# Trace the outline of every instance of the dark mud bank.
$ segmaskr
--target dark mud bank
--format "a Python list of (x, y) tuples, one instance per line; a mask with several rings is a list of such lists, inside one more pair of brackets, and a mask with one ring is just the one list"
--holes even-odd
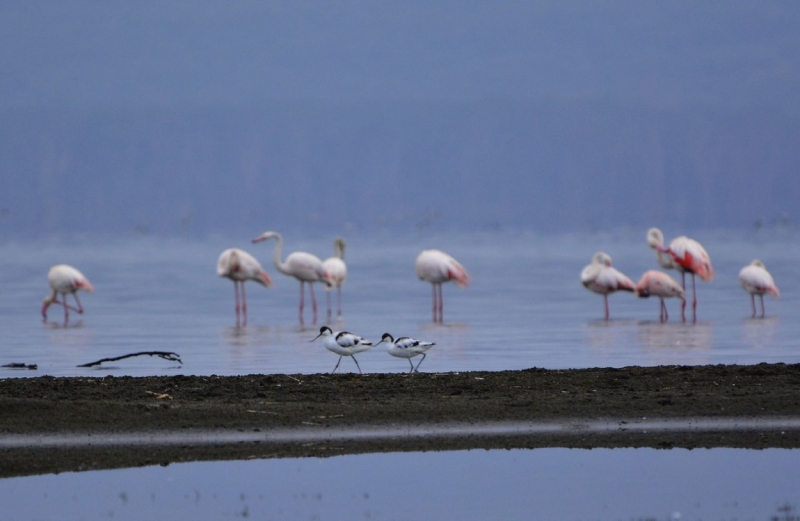
[[(0, 381), (0, 476), (159, 464), (183, 461), (298, 456), (327, 456), (349, 453), (418, 450), (447, 450), (477, 448), (592, 447), (687, 447), (800, 448), (800, 364), (761, 364), (752, 366), (679, 366), (612, 368), (577, 370), (539, 370), (431, 374), (255, 375), (236, 377), (207, 376), (68, 378), (8, 378)], [(56, 443), (61, 438), (76, 441), (70, 444)], [(362, 434), (382, 431), (380, 437)], [(492, 425), (514, 425), (509, 430)]]

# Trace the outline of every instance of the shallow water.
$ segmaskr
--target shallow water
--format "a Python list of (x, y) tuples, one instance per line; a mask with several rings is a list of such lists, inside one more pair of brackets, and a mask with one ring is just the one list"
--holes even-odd
[[(646, 246), (643, 230), (546, 236), (512, 232), (397, 236), (389, 233), (351, 234), (346, 257), (350, 274), (343, 291), (344, 319), (333, 323), (333, 329), (345, 329), (378, 341), (383, 332), (437, 342), (420, 369), (428, 372), (449, 371), (676, 364), (800, 362), (800, 311), (796, 259), (800, 257), (800, 242), (793, 234), (757, 235), (752, 233), (700, 232), (691, 234), (708, 249), (718, 275), (713, 284), (698, 282), (698, 323), (681, 323), (678, 301), (668, 301), (671, 322), (658, 324), (658, 300), (640, 300), (627, 293), (610, 296), (612, 320), (602, 321), (602, 298), (583, 289), (578, 276), (595, 251), (604, 250), (614, 258), (614, 265), (636, 281), (645, 270), (657, 268), (654, 252)], [(271, 262), (273, 243), (251, 245), (246, 238), (187, 239), (82, 237), (6, 243), (0, 247), (0, 329), (3, 339), (0, 363), (38, 364), (38, 371), (0, 369), (0, 377), (48, 375), (105, 375), (312, 373), (331, 371), (338, 358), (319, 343), (309, 343), (325, 320), (325, 291), (317, 287), (321, 321), (314, 327), (307, 297), (305, 328), (298, 322), (299, 283), (276, 272)], [(235, 328), (232, 283), (215, 275), (217, 255), (227, 247), (242, 247), (259, 258), (276, 283), (271, 290), (248, 283), (249, 327)], [(444, 286), (444, 325), (431, 324), (431, 287), (415, 278), (413, 261), (422, 248), (440, 248), (460, 260), (475, 278), (468, 289)], [(42, 322), (38, 311), (46, 292), (46, 270), (55, 263), (69, 263), (81, 269), (95, 286), (95, 294), (80, 293), (86, 315), (72, 314), (65, 328), (62, 308), (53, 306), (47, 323)], [(767, 319), (750, 319), (750, 300), (737, 283), (738, 270), (756, 257), (765, 262), (781, 289), (781, 299), (766, 298)], [(357, 357), (364, 372), (402, 372), (409, 368), (406, 360), (391, 358), (381, 346)], [(99, 368), (76, 368), (78, 364), (144, 350), (169, 350), (181, 354), (183, 366), (148, 356), (104, 364)], [(324, 258), (330, 255), (333, 237), (300, 238), (287, 233), (285, 251), (306, 250)], [(342, 370), (356, 371), (354, 362), (344, 359)]]
[(0, 500), (6, 520), (50, 519), (229, 519), (250, 517), (257, 519), (654, 519), (771, 519), (786, 505), (798, 506), (800, 451), (721, 449), (702, 450), (606, 449), (541, 449), (525, 450), (373, 454), (325, 458), (208, 462), (119, 470), (39, 476), (0, 480)]

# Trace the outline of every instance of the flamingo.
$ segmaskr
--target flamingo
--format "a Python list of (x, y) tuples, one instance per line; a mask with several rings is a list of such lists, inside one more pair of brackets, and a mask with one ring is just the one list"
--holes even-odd
[(339, 332), (334, 332), (327, 326), (320, 327), (320, 334), (310, 341), (313, 342), (318, 338), (323, 337), (323, 345), (330, 351), (340, 355), (336, 365), (331, 374), (335, 373), (339, 366), (343, 356), (350, 356), (356, 364), (361, 375), (361, 369), (354, 355), (371, 349), (373, 346), (371, 342), (364, 338), (345, 331)]
[[(682, 274), (681, 286), (686, 291), (685, 276), (687, 272), (692, 275), (693, 307), (693, 320), (696, 321), (696, 309), (697, 305), (695, 279), (695, 274), (708, 283), (714, 279), (715, 274), (708, 254), (699, 242), (684, 236), (678, 237), (671, 242), (668, 248), (664, 247), (664, 235), (658, 228), (651, 228), (647, 233), (647, 241), (649, 246), (657, 251), (657, 262), (665, 269), (676, 269)], [(685, 313), (686, 301), (684, 300), (681, 307), (683, 321), (685, 321)]]
[(323, 263), (323, 267), (329, 281), (329, 285), (326, 285), (327, 303), (327, 313), (328, 319), (332, 318), (330, 290), (335, 287), (337, 291), (337, 316), (341, 317), (341, 287), (345, 281), (347, 276), (347, 268), (344, 259), (344, 254), (346, 246), (345, 240), (341, 237), (336, 237), (334, 244), (333, 256), (327, 259)]
[(443, 323), (443, 301), (441, 285), (452, 280), (461, 287), (467, 287), (472, 278), (464, 267), (449, 255), (436, 249), (423, 250), (416, 259), (415, 268), (418, 278), (432, 284), (433, 294), (433, 322)]
[(761, 302), (761, 319), (765, 316), (763, 296), (767, 292), (775, 297), (779, 297), (779, 289), (775, 284), (771, 275), (761, 261), (756, 259), (742, 269), (739, 275), (739, 279), (744, 290), (750, 294), (753, 312), (752, 317), (756, 317), (755, 295), (759, 295)]
[[(247, 327), (247, 304), (245, 290), (245, 284), (246, 280), (252, 280), (268, 288), (273, 285), (272, 280), (256, 259), (250, 254), (240, 249), (232, 248), (222, 252), (217, 263), (217, 276), (229, 278), (234, 284), (235, 301), (236, 323), (238, 328), (240, 324), (240, 311), (243, 317), (242, 326)], [(241, 300), (240, 296), (239, 285), (241, 285)]]
[[(437, 344), (430, 342), (426, 342), (407, 337), (402, 337), (395, 339), (388, 333), (384, 333), (381, 340), (376, 346), (384, 342), (387, 342), (387, 352), (391, 355), (395, 357), (408, 359), (411, 367), (409, 373), (418, 372), (419, 367), (426, 356), (426, 351)], [(411, 359), (421, 354), (422, 358), (415, 368)]]
[(325, 272), (322, 262), (318, 257), (306, 252), (295, 252), (288, 255), (285, 262), (281, 262), (281, 252), (283, 244), (283, 239), (280, 233), (268, 230), (251, 241), (255, 243), (275, 238), (277, 242), (274, 250), (273, 259), (276, 269), (286, 275), (294, 277), (300, 282), (300, 293), (299, 316), (301, 325), (303, 324), (304, 298), (304, 283), (308, 283), (312, 300), (313, 318), (313, 323), (317, 322), (317, 304), (313, 287), (313, 282), (322, 282), (326, 285), (330, 284)]
[(665, 273), (655, 270), (646, 271), (636, 286), (636, 293), (641, 298), (647, 298), (651, 296), (657, 296), (660, 300), (660, 321), (665, 323), (668, 319), (668, 312), (664, 300), (665, 298), (676, 297), (685, 302), (685, 291), (674, 279)]
[(609, 320), (609, 316), (608, 295), (619, 290), (635, 292), (635, 287), (632, 281), (626, 276), (612, 267), (612, 260), (610, 256), (603, 252), (596, 252), (592, 259), (592, 263), (586, 266), (581, 273), (581, 280), (584, 286), (593, 292), (603, 295), (604, 300), (605, 320)]
[[(47, 310), (51, 304), (58, 304), (64, 306), (64, 320), (66, 325), (69, 317), (68, 313), (70, 309), (82, 315), (84, 310), (77, 296), (77, 290), (84, 290), (92, 293), (95, 290), (88, 280), (80, 271), (73, 267), (68, 265), (60, 264), (50, 268), (47, 276), (49, 285), (51, 289), (50, 294), (44, 299), (41, 311), (44, 320), (46, 321), (47, 317)], [(67, 302), (67, 294), (72, 294), (77, 304), (77, 308), (70, 306)], [(58, 300), (58, 294), (63, 295), (62, 300)]]

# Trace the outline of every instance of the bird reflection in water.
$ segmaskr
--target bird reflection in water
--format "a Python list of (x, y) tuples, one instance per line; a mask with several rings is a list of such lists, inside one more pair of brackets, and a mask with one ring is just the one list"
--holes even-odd
[(744, 321), (744, 326), (743, 339), (746, 346), (758, 349), (762, 349), (774, 346), (774, 340), (778, 329), (779, 321), (779, 316), (769, 316), (764, 318), (749, 318)]

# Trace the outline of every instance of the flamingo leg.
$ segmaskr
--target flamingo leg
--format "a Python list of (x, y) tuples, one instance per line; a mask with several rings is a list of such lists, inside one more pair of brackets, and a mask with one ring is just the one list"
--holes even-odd
[(341, 361), (343, 355), (340, 355), (340, 356), (339, 360), (338, 360), (336, 365), (331, 373), (332, 374), (334, 374), (338, 368)]
[(246, 327), (247, 325), (248, 318), (247, 303), (245, 289), (245, 281), (241, 281), (241, 302), (243, 319), (242, 323), (242, 327)]
[(438, 313), (439, 323), (443, 323), (443, 302), (442, 283), (438, 283), (437, 285), (438, 289)]
[(236, 327), (240, 327), (240, 299), (239, 292), (238, 281), (234, 281), (234, 287), (235, 305), (236, 323)]
[(435, 324), (437, 321), (437, 295), (436, 284), (432, 283), (433, 300), (431, 301), (433, 302), (432, 307), (432, 320)]
[(313, 282), (309, 282), (308, 285), (309, 287), (312, 300), (313, 318), (312, 324), (316, 324), (317, 322), (317, 301), (316, 301), (314, 289)]
[(82, 309), (81, 310), (66, 303), (66, 295), (64, 295), (64, 300), (63, 302), (56, 299), (53, 301), (53, 305), (54, 304), (65, 306), (69, 308), (70, 310), (75, 311), (81, 313)]
[(759, 297), (760, 297), (761, 305), (761, 318), (764, 318), (765, 316), (765, 312), (764, 303), (763, 294), (760, 294)]
[(419, 367), (424, 360), (426, 356), (426, 353), (422, 353), (422, 358), (415, 368), (415, 372), (420, 372), (418, 371)]
[[(686, 321), (685, 312), (686, 304), (686, 300), (683, 300), (682, 303), (681, 307), (681, 311), (682, 321), (684, 322)], [(682, 287), (685, 293), (686, 288), (685, 281), (685, 272), (681, 272), (681, 276), (682, 280), (681, 281)]]
[(360, 366), (354, 356), (355, 355), (351, 355), (352, 358), (356, 364), (358, 368), (359, 372), (359, 374), (363, 374), (360, 368)]
[(608, 301), (607, 295), (603, 295), (604, 300), (605, 320), (609, 320), (610, 315)]
[(342, 316), (341, 295), (341, 286), (340, 286), (338, 287), (337, 288), (337, 316), (341, 317)]
[(326, 291), (327, 301), (327, 319), (329, 323), (331, 320), (332, 315), (332, 311), (331, 300), (330, 291)]
[(692, 275), (692, 281), (693, 303), (693, 322), (696, 322), (696, 314), (697, 300), (696, 295), (695, 276), (693, 272)]
[(664, 321), (667, 322), (669, 318), (668, 311), (664, 300), (662, 297), (662, 304), (664, 315)]
[(304, 323), (303, 317), (304, 305), (304, 283), (301, 279), (300, 284), (300, 293), (299, 316), (299, 320), (301, 325), (305, 324)]
[(751, 298), (752, 314), (751, 318), (755, 318), (756, 316), (756, 312), (755, 295), (753, 294), (751, 294)]

